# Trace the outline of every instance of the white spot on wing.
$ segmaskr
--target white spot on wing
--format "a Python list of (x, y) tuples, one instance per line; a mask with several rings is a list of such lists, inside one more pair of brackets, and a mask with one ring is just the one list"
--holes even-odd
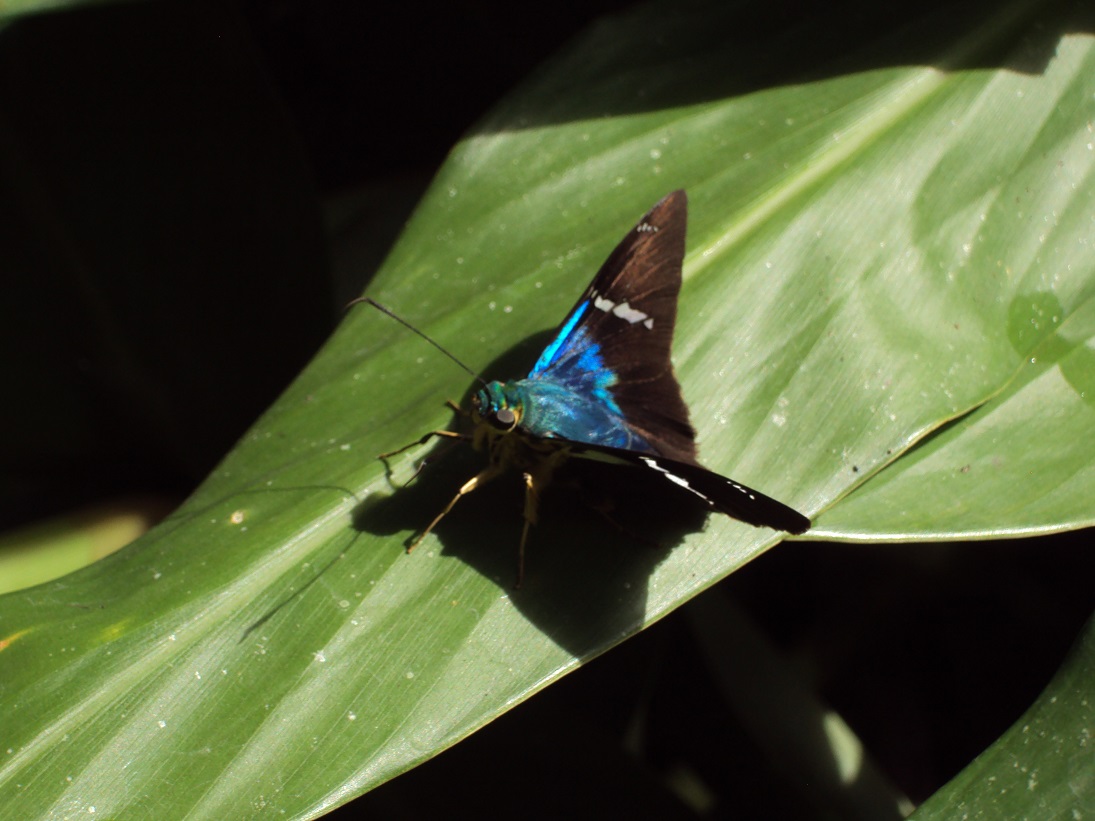
[[(687, 480), (670, 472), (671, 471), (661, 465), (652, 457), (641, 456), (640, 459), (643, 463), (666, 476), (669, 480), (690, 491), (702, 499), (710, 504), (714, 504), (710, 498), (703, 493), (692, 487)], [(724, 477), (719, 477), (736, 490), (742, 493), (750, 499), (755, 500), (756, 496), (746, 488), (733, 481)]]
[(649, 316), (643, 312), (637, 310), (630, 307), (628, 303), (624, 302), (616, 306), (613, 310), (613, 314), (633, 324), (650, 320)]
[(643, 463), (666, 476), (669, 480), (690, 491), (706, 501), (710, 501), (708, 497), (691, 487), (687, 480), (672, 473), (652, 458), (644, 456), (640, 458)]
[(593, 301), (594, 307), (602, 311), (607, 312), (611, 312), (616, 305), (617, 304), (599, 295), (594, 292), (593, 297)]
[(691, 489), (688, 482), (682, 478), (667, 472), (663, 471), (669, 480), (685, 488)]
[(612, 314), (632, 324), (641, 323), (648, 329), (653, 329), (653, 318), (647, 314), (631, 307), (627, 302), (617, 303), (601, 295), (595, 291), (591, 291), (591, 298), (595, 308), (604, 312)]

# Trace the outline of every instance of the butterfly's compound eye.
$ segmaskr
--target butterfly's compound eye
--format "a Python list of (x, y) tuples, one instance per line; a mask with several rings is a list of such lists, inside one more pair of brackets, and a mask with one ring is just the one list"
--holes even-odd
[(511, 408), (505, 407), (497, 410), (490, 418), (491, 424), (496, 428), (507, 431), (512, 429), (516, 423), (516, 416), (514, 412)]

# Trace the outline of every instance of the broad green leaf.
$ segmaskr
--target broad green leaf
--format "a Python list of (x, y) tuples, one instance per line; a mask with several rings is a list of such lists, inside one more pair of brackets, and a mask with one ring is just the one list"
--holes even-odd
[(1089, 621), (1066, 662), (1036, 703), (991, 747), (917, 810), (912, 817), (919, 821), (960, 817), (972, 820), (1010, 818), (1081, 818), (1095, 808), (1095, 754), (1091, 749), (1091, 729), (1095, 724), (1095, 705), (1091, 698), (1091, 683), (1095, 678), (1095, 620)]
[[(596, 27), (475, 128), (451, 155), (369, 291), (481, 372), (495, 377), (518, 374), (624, 232), (666, 191), (684, 187), (690, 196), (690, 231), (674, 358), (707, 464), (816, 516), (822, 535), (968, 533), (970, 520), (1017, 532), (1088, 522), (1079, 465), (1093, 447), (1068, 391), (1042, 395), (1073, 437), (1074, 460), (1007, 452), (1040, 463), (1040, 472), (980, 469), (1001, 445), (982, 433), (996, 407), (1017, 427), (1023, 386), (1045, 376), (1084, 394), (1083, 318), (1091, 282), (1091, 123), (1095, 60), (1091, 37), (1031, 0), (969, 24), (941, 14), (854, 53), (825, 56), (815, 25), (758, 33), (740, 25), (741, 10), (652, 4)], [(318, 356), (179, 512), (129, 548), (63, 580), (0, 598), (1, 698), (7, 754), (0, 762), (0, 799), (14, 818), (95, 813), (102, 817), (307, 817), (334, 806), (437, 753), (568, 671), (687, 600), (778, 541), (781, 536), (715, 517), (669, 552), (642, 549), (565, 498), (549, 507), (532, 538), (525, 589), (510, 590), (521, 513), (517, 478), (468, 497), (410, 557), (401, 549), (407, 536), (427, 523), (478, 463), (455, 455), (406, 488), (415, 453), (394, 458), (394, 485), (374, 456), (453, 422), (441, 401), (462, 396), (470, 381), (451, 362), (384, 316), (356, 307)], [(954, 441), (963, 501), (942, 533), (928, 497), (900, 488), (904, 463), (925, 464)], [(800, 49), (813, 56), (811, 76), (757, 78), (757, 65)], [(904, 516), (897, 517), (876, 485), (896, 488)], [(996, 509), (999, 495), (1040, 503)], [(1016, 448), (1040, 448), (1044, 441), (1028, 435)]]
[(7, 0), (0, 9), (0, 28), (19, 17), (98, 4), (105, 4), (109, 0)]
[(170, 512), (164, 500), (152, 498), (124, 499), (120, 504), (99, 506), (78, 511), (5, 534), (0, 539), (0, 594), (41, 583), (81, 568), (123, 547), (148, 530), (151, 524)]
[[(1025, 346), (1016, 338), (1016, 351), (1028, 354), (1013, 380), (997, 395), (954, 425), (945, 428), (891, 466), (833, 510), (814, 535), (849, 540), (895, 541), (993, 538), (1028, 535), (1090, 526), (1095, 520), (1090, 501), (1095, 479), (1095, 466), (1088, 444), (1095, 440), (1095, 417), (1091, 405), (1095, 392), (1095, 304), (1090, 293), (1082, 293), (1068, 310), (1059, 305), (1022, 304), (1022, 322), (1035, 331), (1051, 325), (1047, 335)], [(1025, 490), (1017, 495), (1007, 489), (1021, 487)]]

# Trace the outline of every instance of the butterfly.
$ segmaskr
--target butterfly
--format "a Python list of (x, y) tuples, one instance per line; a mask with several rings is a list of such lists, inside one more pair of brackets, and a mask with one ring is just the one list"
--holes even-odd
[[(471, 440), (475, 448), (488, 452), (488, 465), (468, 481), (407, 549), (418, 545), (463, 497), (510, 469), (520, 471), (525, 483), (524, 523), (518, 553), (518, 587), (523, 579), (525, 547), (531, 526), (536, 523), (540, 495), (562, 463), (574, 457), (605, 461), (647, 470), (694, 495), (711, 509), (753, 525), (799, 534), (811, 527), (809, 518), (775, 499), (707, 469), (697, 462), (695, 434), (670, 358), (685, 245), (688, 197), (679, 189), (660, 200), (619, 243), (569, 313), (526, 377), (505, 382), (480, 380), (482, 386), (472, 397), (470, 415), (475, 427), (471, 434), (445, 430), (432, 431), (408, 446), (381, 456), (382, 460), (436, 437)], [(362, 298), (410, 327), (475, 375), (434, 341), (371, 299)]]

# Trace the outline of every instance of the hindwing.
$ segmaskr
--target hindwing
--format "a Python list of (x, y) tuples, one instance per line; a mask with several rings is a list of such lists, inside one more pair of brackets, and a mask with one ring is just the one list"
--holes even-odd
[(570, 450), (575, 455), (595, 460), (630, 465), (649, 469), (661, 474), (669, 481), (699, 498), (712, 509), (754, 526), (765, 526), (799, 535), (809, 529), (811, 523), (807, 517), (779, 501), (734, 480), (720, 475), (693, 462), (684, 462), (657, 455), (616, 448), (571, 442)]

